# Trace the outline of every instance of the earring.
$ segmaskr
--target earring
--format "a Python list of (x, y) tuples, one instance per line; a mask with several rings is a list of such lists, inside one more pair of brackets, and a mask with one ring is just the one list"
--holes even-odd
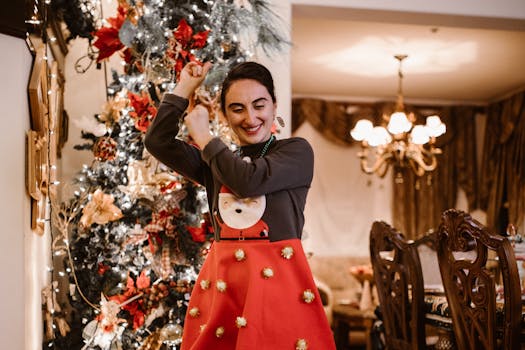
[(276, 116), (276, 119), (282, 129), (285, 125), (284, 120), (279, 116)]

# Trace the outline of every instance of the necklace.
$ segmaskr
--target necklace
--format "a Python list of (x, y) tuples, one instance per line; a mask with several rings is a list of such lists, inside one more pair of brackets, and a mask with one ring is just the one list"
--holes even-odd
[(268, 150), (269, 147), (275, 138), (276, 137), (272, 134), (270, 138), (265, 144), (261, 152), (261, 153), (258, 158), (260, 158), (264, 156)]
[[(263, 157), (267, 152), (271, 143), (275, 140), (275, 136), (272, 134), (268, 141), (265, 143), (258, 157), (259, 158)], [(236, 152), (238, 156), (242, 157), (243, 153), (242, 150), (243, 149), (239, 147)]]

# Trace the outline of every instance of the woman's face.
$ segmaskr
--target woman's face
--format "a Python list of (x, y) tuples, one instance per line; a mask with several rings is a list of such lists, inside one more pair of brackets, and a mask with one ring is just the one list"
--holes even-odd
[(272, 100), (271, 96), (265, 86), (255, 80), (247, 79), (244, 79), (233, 82), (227, 92), (225, 98), (225, 107), (226, 117), (232, 130), (237, 136), (241, 146), (263, 142), (267, 140), (270, 136), (276, 110), (276, 105)]

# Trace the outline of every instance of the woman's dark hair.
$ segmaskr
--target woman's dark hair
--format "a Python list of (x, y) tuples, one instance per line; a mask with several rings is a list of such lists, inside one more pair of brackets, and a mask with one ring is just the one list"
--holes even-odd
[(249, 79), (254, 80), (265, 86), (274, 103), (276, 102), (273, 79), (269, 70), (264, 66), (255, 62), (243, 62), (230, 70), (223, 83), (220, 99), (222, 112), (225, 113), (225, 98), (228, 91), (232, 84), (238, 80)]

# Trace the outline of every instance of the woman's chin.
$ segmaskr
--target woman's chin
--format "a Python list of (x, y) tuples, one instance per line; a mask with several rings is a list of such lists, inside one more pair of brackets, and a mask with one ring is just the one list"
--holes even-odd
[(261, 135), (257, 134), (251, 135), (244, 134), (241, 139), (241, 144), (246, 145), (252, 144), (256, 144), (264, 141)]

